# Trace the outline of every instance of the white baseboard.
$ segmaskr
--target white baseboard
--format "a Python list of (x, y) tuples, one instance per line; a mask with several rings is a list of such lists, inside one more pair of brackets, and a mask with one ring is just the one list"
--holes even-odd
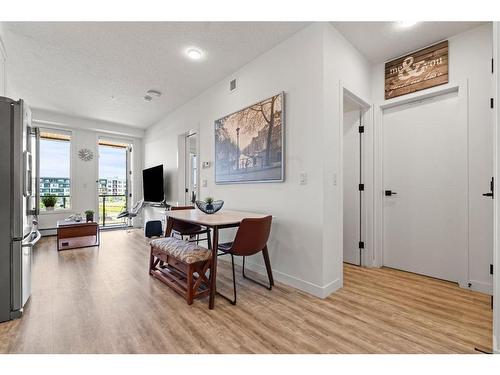
[(493, 294), (493, 285), (491, 284), (486, 283), (474, 280), (470, 280), (471, 286), (466, 289), (468, 289), (479, 292), (485, 293), (491, 295)]
[[(340, 280), (337, 279), (323, 286), (318, 285), (301, 279), (279, 271), (273, 269), (273, 273), (274, 279), (288, 286), (295, 288), (319, 298), (323, 299), (329, 296), (329, 295), (342, 287)], [(265, 277), (268, 277), (264, 266), (254, 263), (248, 262), (248, 259), (245, 263), (245, 267), (249, 270), (253, 271)], [(235, 262), (241, 265), (241, 261), (237, 261)]]

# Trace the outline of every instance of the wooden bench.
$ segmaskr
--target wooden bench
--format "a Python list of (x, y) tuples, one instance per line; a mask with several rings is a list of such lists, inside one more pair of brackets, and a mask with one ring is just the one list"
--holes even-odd
[(194, 243), (171, 237), (166, 237), (151, 241), (150, 267), (149, 271), (151, 275), (169, 286), (184, 297), (189, 305), (193, 303), (193, 299), (204, 296), (209, 294), (210, 288), (210, 284), (206, 272), (210, 270), (211, 258), (211, 251)]

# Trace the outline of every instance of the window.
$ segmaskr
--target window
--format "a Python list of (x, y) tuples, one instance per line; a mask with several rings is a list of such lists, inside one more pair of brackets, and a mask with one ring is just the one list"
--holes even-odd
[[(48, 212), (58, 210), (70, 209), (71, 205), (71, 182), (70, 175), (71, 153), (71, 133), (57, 130), (42, 129), (40, 133), (40, 208), (41, 212)], [(47, 196), (54, 196), (51, 203)], [(52, 202), (55, 205), (51, 206)]]

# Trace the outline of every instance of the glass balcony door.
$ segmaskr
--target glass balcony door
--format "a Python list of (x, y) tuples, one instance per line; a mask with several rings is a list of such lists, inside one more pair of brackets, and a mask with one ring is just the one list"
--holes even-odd
[(117, 217), (122, 212), (128, 210), (129, 198), (130, 152), (131, 148), (130, 144), (125, 143), (108, 139), (100, 139), (98, 147), (99, 149), (99, 162), (98, 197), (99, 209), (98, 216), (100, 227), (126, 226), (128, 223), (126, 219)]

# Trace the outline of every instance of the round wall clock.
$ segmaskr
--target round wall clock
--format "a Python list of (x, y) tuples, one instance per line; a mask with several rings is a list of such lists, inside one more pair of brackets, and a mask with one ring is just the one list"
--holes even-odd
[(78, 151), (78, 155), (81, 160), (85, 161), (89, 161), (93, 159), (94, 155), (92, 151), (86, 148), (83, 148)]

